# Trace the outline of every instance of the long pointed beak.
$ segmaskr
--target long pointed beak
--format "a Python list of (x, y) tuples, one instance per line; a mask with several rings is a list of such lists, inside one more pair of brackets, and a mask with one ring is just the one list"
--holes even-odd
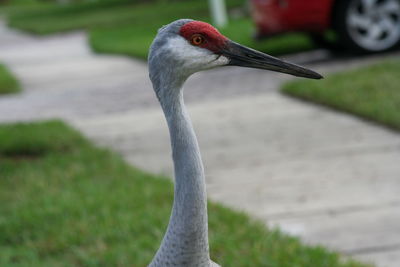
[(309, 69), (290, 63), (284, 61), (274, 57), (255, 50), (244, 46), (239, 44), (232, 41), (228, 41), (227, 45), (221, 52), (221, 54), (228, 58), (231, 61), (227, 64), (233, 66), (238, 66), (261, 69), (269, 70), (284, 73), (290, 74), (296, 76), (314, 79), (320, 79), (324, 77), (319, 74)]

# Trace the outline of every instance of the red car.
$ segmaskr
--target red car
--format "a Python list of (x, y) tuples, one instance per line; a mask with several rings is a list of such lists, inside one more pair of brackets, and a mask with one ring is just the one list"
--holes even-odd
[(336, 32), (340, 43), (348, 47), (366, 52), (379, 52), (391, 49), (400, 44), (400, 0), (251, 0), (252, 4), (252, 14), (258, 29), (257, 36), (262, 37), (292, 31), (301, 31), (311, 33), (315, 39), (322, 40), (322, 36), (326, 31), (331, 29)]

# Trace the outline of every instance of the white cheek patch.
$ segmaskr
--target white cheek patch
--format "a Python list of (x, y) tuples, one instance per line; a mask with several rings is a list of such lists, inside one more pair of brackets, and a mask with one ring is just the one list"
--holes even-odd
[(226, 57), (222, 55), (218, 56), (217, 57), (212, 63), (211, 61), (211, 65), (217, 67), (215, 66), (220, 66), (227, 65), (229, 63), (229, 59)]
[(182, 67), (183, 67), (193, 72), (211, 68), (228, 64), (229, 61), (226, 57), (217, 55), (207, 49), (191, 45), (187, 40), (180, 36), (175, 36), (177, 37), (170, 38), (167, 43), (166, 48), (173, 57), (182, 63)]
[(174, 54), (175, 58), (178, 58), (185, 59), (189, 57), (199, 57), (213, 54), (209, 50), (202, 48), (197, 47), (192, 45), (186, 40), (182, 37), (178, 36), (172, 38), (171, 39), (170, 37), (167, 43), (167, 49), (171, 52), (169, 53)]

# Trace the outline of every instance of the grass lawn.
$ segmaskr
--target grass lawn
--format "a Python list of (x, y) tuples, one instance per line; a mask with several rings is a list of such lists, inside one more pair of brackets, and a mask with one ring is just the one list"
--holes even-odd
[(0, 4), (0, 15), (11, 15), (24, 12), (31, 12), (35, 11), (52, 6), (51, 2), (46, 1), (34, 0), (8, 0), (2, 4)]
[(331, 75), (320, 81), (306, 80), (291, 82), (283, 86), (282, 91), (290, 95), (321, 104), (327, 105), (336, 109), (355, 114), (367, 119), (374, 121), (395, 129), (400, 130), (400, 91), (399, 87), (400, 81), (400, 60), (386, 61), (370, 66), (351, 71), (347, 71)]
[[(191, 18), (210, 22), (208, 1), (198, 0), (176, 1), (168, 1), (112, 0), (94, 1), (61, 6), (48, 4), (39, 8), (32, 7), (23, 9), (14, 8), (9, 13), (9, 25), (30, 32), (40, 34), (47, 34), (78, 29), (88, 29), (90, 42), (96, 52), (124, 54), (144, 59), (147, 57), (148, 48), (158, 29), (163, 25), (180, 18)], [(262, 42), (257, 42), (252, 39), (252, 35), (255, 30), (251, 19), (244, 15), (239, 15), (232, 19), (227, 27), (220, 30), (232, 39), (252, 47), (275, 55), (308, 50), (314, 47), (311, 41), (303, 34), (290, 34), (278, 37), (274, 37)], [(245, 0), (226, 0), (227, 5), (230, 11), (244, 10)]]
[(0, 94), (4, 94), (13, 93), (20, 91), (20, 87), (18, 82), (10, 72), (4, 65), (0, 64)]
[[(148, 174), (129, 166), (117, 155), (103, 149), (96, 148), (75, 131), (58, 120), (31, 124), (12, 124), (0, 125), (0, 221), (0, 266), (146, 266), (155, 252), (166, 228), (172, 203), (173, 193), (173, 186), (170, 180)], [(285, 235), (276, 230), (268, 230), (260, 223), (244, 215), (211, 202), (209, 206), (210, 236), (212, 258), (224, 266), (303, 267), (366, 267), (366, 265), (351, 261), (345, 261), (336, 254), (319, 247), (304, 246), (296, 239)]]

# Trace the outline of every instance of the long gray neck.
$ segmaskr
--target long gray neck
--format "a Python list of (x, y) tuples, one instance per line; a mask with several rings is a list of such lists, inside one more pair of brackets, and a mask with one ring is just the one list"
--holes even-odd
[(169, 91), (168, 95), (158, 96), (168, 124), (170, 134), (175, 174), (174, 202), (169, 224), (165, 235), (158, 251), (150, 266), (210, 266), (208, 235), (207, 212), (207, 203), (204, 172), (199, 148), (195, 134), (188, 114), (185, 107), (183, 99), (182, 89), (162, 90)]

